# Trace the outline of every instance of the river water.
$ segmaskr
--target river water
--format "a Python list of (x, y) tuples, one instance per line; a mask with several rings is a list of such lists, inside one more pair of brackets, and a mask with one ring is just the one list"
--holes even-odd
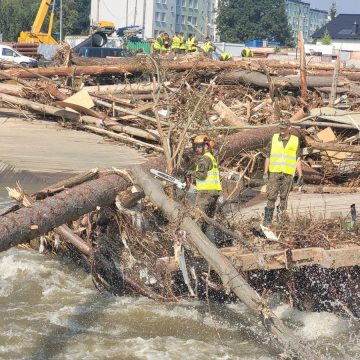
[[(171, 304), (159, 304), (142, 297), (115, 297), (108, 294), (101, 294), (94, 288), (90, 276), (69, 262), (44, 256), (38, 252), (14, 248), (0, 254), (0, 359), (88, 359), (225, 359), (278, 359), (261, 324), (253, 321), (253, 317), (241, 303), (220, 305), (188, 300)], [(360, 327), (357, 322), (341, 318), (329, 313), (300, 312), (289, 308), (286, 304), (275, 303), (274, 311), (291, 326), (299, 337), (324, 355), (326, 359), (360, 359)], [(0, 207), (6, 207), (5, 193), (0, 192)]]

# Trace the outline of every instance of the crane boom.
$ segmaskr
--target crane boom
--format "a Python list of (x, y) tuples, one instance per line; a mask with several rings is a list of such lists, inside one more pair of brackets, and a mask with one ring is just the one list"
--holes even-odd
[[(55, 0), (41, 0), (41, 2), (30, 32), (28, 31), (26, 32), (22, 31), (18, 39), (19, 44), (20, 43), (50, 44), (54, 45), (58, 42), (51, 36), (52, 30), (54, 17), (55, 5)], [(48, 31), (46, 33), (42, 33), (41, 30), (48, 12), (51, 5), (52, 5), (52, 10), (50, 16)]]
[(40, 33), (50, 6), (51, 4), (51, 0), (42, 0), (35, 19), (32, 26), (31, 31), (33, 33)]

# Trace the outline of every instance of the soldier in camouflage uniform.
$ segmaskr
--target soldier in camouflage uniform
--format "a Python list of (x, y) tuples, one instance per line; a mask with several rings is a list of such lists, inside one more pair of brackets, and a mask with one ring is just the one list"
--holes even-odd
[(264, 172), (264, 180), (267, 185), (267, 203), (264, 214), (264, 225), (267, 226), (272, 222), (275, 206), (278, 195), (280, 195), (280, 203), (279, 208), (280, 212), (286, 211), (287, 207), (287, 202), (289, 193), (292, 187), (295, 171), (298, 173), (298, 185), (301, 185), (303, 181), (302, 171), (300, 159), (301, 155), (301, 151), (298, 137), (290, 133), (291, 127), (290, 122), (284, 120), (280, 122), (280, 132), (273, 135), (272, 139), (265, 150), (266, 156)]
[[(203, 211), (207, 216), (212, 218), (215, 215), (217, 202), (222, 190), (219, 173), (218, 164), (211, 151), (215, 144), (207, 135), (199, 135), (193, 139), (193, 150), (199, 158), (196, 160), (195, 169), (189, 172), (187, 176), (193, 179), (195, 179), (197, 192), (195, 205)], [(206, 233), (207, 225), (204, 221), (201, 226), (203, 232)]]

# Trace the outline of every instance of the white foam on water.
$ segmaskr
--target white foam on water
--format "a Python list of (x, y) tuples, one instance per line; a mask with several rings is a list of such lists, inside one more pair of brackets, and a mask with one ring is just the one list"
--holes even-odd
[(315, 340), (321, 337), (333, 337), (349, 330), (350, 324), (347, 320), (341, 318), (332, 313), (324, 312), (315, 312), (299, 311), (299, 310), (290, 308), (287, 304), (277, 306), (274, 310), (274, 313), (283, 320), (285, 319), (294, 320), (302, 324), (302, 326), (296, 330), (296, 333), (303, 338), (309, 340)]
[[(210, 359), (223, 360), (237, 359), (226, 346), (215, 344), (210, 344), (206, 342), (195, 340), (180, 339), (173, 337), (155, 337), (147, 339), (140, 337), (135, 337), (118, 341), (116, 346), (105, 348), (106, 344), (101, 344), (101, 349), (97, 346), (100, 344), (94, 344), (93, 348), (89, 351), (84, 350), (79, 342), (71, 347), (71, 354), (61, 358), (72, 359), (94, 360), (100, 358), (97, 354), (102, 353), (101, 358), (114, 359), (163, 360), (181, 360), (185, 359), (190, 360), (206, 360)], [(264, 360), (268, 358), (253, 357), (252, 359), (260, 359)], [(241, 357), (241, 359), (250, 359)]]
[(45, 257), (33, 251), (13, 248), (0, 255), (0, 269), (1, 277), (0, 296), (8, 296), (18, 288), (19, 284), (27, 284), (34, 281), (42, 290), (42, 296), (47, 297), (53, 297), (58, 299), (59, 294), (65, 295), (67, 291), (71, 296), (78, 294), (82, 296), (92, 293), (94, 290), (89, 282), (89, 286), (84, 285), (84, 275), (78, 280), (64, 265), (62, 269), (60, 262)]

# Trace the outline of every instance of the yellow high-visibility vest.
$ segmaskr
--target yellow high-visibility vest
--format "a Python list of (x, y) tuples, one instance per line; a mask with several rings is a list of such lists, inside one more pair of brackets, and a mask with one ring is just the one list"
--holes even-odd
[(180, 37), (174, 36), (173, 36), (171, 45), (171, 49), (180, 49), (181, 41)]
[(156, 41), (153, 44), (154, 51), (155, 50), (162, 50), (164, 46), (164, 37), (163, 37), (160, 35), (156, 37)]
[(299, 139), (297, 136), (291, 135), (289, 140), (284, 149), (283, 142), (279, 133), (273, 134), (271, 149), (269, 171), (272, 173), (283, 173), (291, 175), (294, 175), (296, 169), (297, 159), (297, 152), (299, 145)]
[(195, 41), (196, 43), (196, 38), (194, 37), (190, 38), (188, 38), (187, 41), (187, 50), (190, 51), (194, 51), (196, 50)]
[(210, 51), (214, 50), (214, 49), (211, 42), (210, 41), (206, 41), (205, 43), (204, 41), (203, 48), (202, 46), (204, 52), (206, 53), (204, 54), (208, 54)]
[(187, 48), (186, 41), (184, 36), (180, 36), (180, 49), (182, 50), (186, 50)]
[(244, 57), (248, 58), (250, 57), (254, 57), (254, 54), (252, 50), (247, 48), (246, 48), (244, 49), (243, 49), (241, 54), (243, 58)]
[[(210, 158), (212, 162), (212, 167), (213, 168), (208, 171), (207, 176), (205, 180), (202, 180), (196, 179), (196, 189), (199, 191), (210, 191), (214, 190), (221, 191), (222, 189), (217, 161), (214, 157), (210, 152), (206, 152), (203, 156), (206, 156)], [(198, 171), (198, 166), (197, 164), (196, 171)]]
[(227, 53), (225, 52), (220, 55), (220, 60), (225, 61), (231, 59), (231, 57), (232, 57), (230, 53)]

